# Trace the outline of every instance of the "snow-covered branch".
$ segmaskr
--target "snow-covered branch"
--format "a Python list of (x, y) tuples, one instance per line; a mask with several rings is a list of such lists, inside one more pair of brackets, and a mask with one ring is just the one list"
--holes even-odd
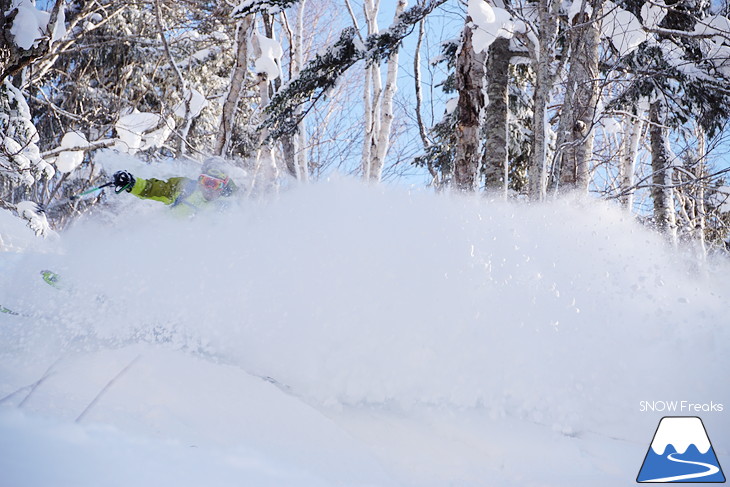
[(4, 41), (0, 50), (0, 82), (20, 72), (27, 66), (36, 60), (49, 53), (53, 41), (65, 35), (63, 15), (64, 0), (56, 0), (47, 18), (32, 4), (27, 4), (4, 0), (0, 2), (0, 20), (1, 18), (0, 36)]
[[(390, 27), (382, 32), (369, 35), (364, 44), (357, 39), (358, 33), (354, 27), (349, 27), (342, 30), (338, 40), (326, 50), (319, 54), (304, 67), (297, 78), (293, 79), (275, 95), (266, 111), (268, 115), (261, 127), (270, 129), (270, 137), (276, 139), (295, 132), (299, 123), (311, 109), (313, 105), (335, 86), (340, 76), (361, 59), (371, 63), (379, 62), (389, 57), (391, 53), (398, 49), (402, 40), (408, 35), (417, 23), (447, 0), (432, 0), (422, 5), (417, 5), (405, 10)], [(302, 106), (306, 107), (298, 113), (298, 109)]]
[(285, 10), (299, 1), (300, 0), (244, 0), (233, 10), (232, 15), (235, 18), (242, 18), (250, 14), (254, 14), (259, 13), (273, 15), (277, 14)]
[(86, 152), (103, 148), (111, 147), (119, 142), (119, 139), (102, 139), (86, 144), (69, 147), (64, 146), (41, 153), (42, 158), (48, 158), (56, 156), (64, 152)]

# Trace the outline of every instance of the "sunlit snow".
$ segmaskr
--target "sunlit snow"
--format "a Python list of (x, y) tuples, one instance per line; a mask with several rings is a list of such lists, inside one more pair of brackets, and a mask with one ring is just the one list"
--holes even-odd
[[(14, 244), (0, 255), (0, 304), (20, 314), (0, 313), (0, 471), (7, 486), (189, 485), (578, 486), (613, 486), (633, 483), (662, 413), (639, 412), (640, 400), (684, 399), (728, 404), (728, 264), (721, 260), (698, 261), (689, 250), (674, 250), (619, 209), (593, 200), (567, 199), (536, 206), (373, 186), (337, 179), (285, 190), (275, 197), (243, 198), (225, 213), (179, 221), (162, 204), (109, 193), (110, 208), (85, 216), (57, 240), (33, 245), (28, 235), (1, 238)], [(719, 458), (730, 452), (728, 415), (714, 413), (703, 416)], [(48, 268), (61, 275), (60, 290), (47, 285), (38, 273)]]

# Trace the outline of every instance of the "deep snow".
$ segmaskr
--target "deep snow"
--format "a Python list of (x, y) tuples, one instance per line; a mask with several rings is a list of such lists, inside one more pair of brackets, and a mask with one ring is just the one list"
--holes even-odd
[[(56, 240), (34, 245), (25, 235), (1, 235), (15, 245), (0, 255), (0, 304), (30, 316), (0, 315), (0, 486), (119, 485), (499, 485), (612, 486), (633, 483), (662, 412), (641, 412), (640, 401), (682, 400), (730, 405), (728, 379), (728, 263), (720, 258), (700, 263), (689, 250), (669, 250), (661, 239), (609, 204), (578, 199), (526, 205), (366, 185), (336, 178), (329, 182), (289, 189), (274, 198), (244, 200), (224, 214), (203, 215), (189, 222), (172, 218), (162, 204), (111, 194), (113, 208), (84, 218)], [(721, 464), (730, 452), (730, 420), (726, 411), (687, 414), (702, 416)], [(62, 274), (62, 290), (52, 289), (37, 274), (49, 268)]]

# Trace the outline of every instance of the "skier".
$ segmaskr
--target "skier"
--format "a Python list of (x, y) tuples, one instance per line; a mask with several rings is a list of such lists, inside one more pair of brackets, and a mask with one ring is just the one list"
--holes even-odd
[(161, 180), (152, 178), (146, 179), (135, 177), (127, 171), (119, 171), (112, 175), (116, 193), (126, 191), (140, 198), (159, 201), (174, 208), (181, 215), (192, 216), (204, 208), (209, 207), (222, 196), (229, 197), (238, 189), (234, 183), (227, 174), (223, 163), (215, 159), (210, 159), (204, 163), (199, 177), (195, 180), (184, 177), (173, 177), (166, 180)]

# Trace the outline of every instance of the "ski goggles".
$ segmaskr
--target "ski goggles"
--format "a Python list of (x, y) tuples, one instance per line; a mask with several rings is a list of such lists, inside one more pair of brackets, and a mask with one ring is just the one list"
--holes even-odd
[(206, 189), (213, 191), (219, 191), (223, 189), (229, 182), (229, 178), (227, 177), (223, 179), (211, 176), (205, 174), (201, 174), (198, 179), (199, 183)]

